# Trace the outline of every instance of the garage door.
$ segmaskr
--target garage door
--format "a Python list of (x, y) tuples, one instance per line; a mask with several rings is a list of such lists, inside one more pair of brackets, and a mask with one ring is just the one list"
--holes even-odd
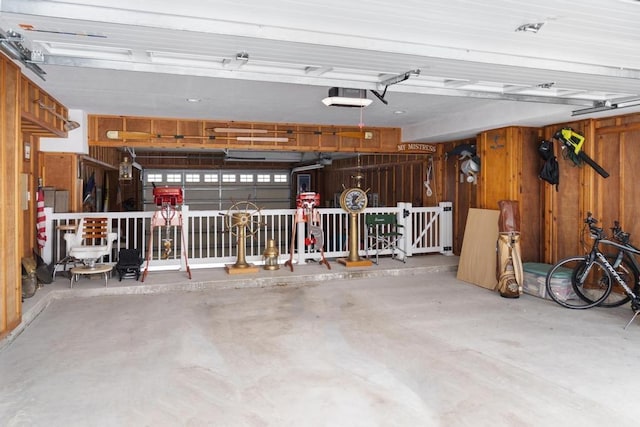
[(290, 175), (288, 170), (264, 171), (240, 170), (195, 170), (183, 171), (154, 169), (144, 171), (143, 197), (145, 210), (155, 210), (153, 195), (153, 185), (160, 186), (179, 187), (183, 189), (184, 203), (192, 210), (224, 210), (229, 208), (233, 203), (243, 201), (250, 201), (263, 209), (288, 209), (291, 205)]

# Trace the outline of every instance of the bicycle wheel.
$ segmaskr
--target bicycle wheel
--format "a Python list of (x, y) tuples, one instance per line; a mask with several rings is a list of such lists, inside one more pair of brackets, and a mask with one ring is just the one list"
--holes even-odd
[(585, 309), (597, 306), (609, 296), (612, 288), (612, 280), (604, 265), (598, 259), (592, 262), (586, 275), (585, 272), (586, 258), (582, 256), (575, 256), (561, 260), (553, 266), (546, 276), (546, 290), (548, 296), (561, 306), (572, 309)]
[[(625, 282), (637, 295), (640, 285), (638, 282), (638, 273), (633, 264), (625, 257), (619, 260), (617, 255), (613, 254), (606, 254), (607, 262), (610, 262), (617, 272)], [(622, 286), (612, 276), (612, 289), (610, 294), (604, 301), (600, 303), (600, 306), (609, 308), (616, 307), (626, 304), (630, 301), (630, 297)], [(575, 280), (584, 270), (586, 263), (582, 263), (573, 271), (572, 280)], [(592, 302), (589, 296), (580, 294), (587, 302)], [(579, 286), (576, 292), (580, 292)]]

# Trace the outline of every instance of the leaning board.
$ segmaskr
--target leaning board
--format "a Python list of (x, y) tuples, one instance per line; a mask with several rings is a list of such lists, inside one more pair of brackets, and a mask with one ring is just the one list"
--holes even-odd
[(496, 271), (497, 258), (496, 247), (499, 233), (498, 228), (499, 210), (492, 210), (471, 208), (468, 214), (457, 274), (458, 279), (489, 289), (494, 290), (497, 284)]

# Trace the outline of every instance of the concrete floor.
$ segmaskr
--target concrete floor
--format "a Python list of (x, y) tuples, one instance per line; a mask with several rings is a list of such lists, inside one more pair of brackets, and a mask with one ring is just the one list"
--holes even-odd
[(25, 303), (25, 326), (0, 344), (0, 426), (504, 426), (629, 426), (637, 424), (636, 397), (640, 381), (639, 359), (640, 321), (623, 330), (632, 313), (628, 308), (575, 311), (564, 309), (552, 302), (526, 295), (516, 300), (502, 299), (498, 294), (455, 279), (455, 257), (412, 257), (407, 265), (385, 258), (379, 267), (349, 269), (332, 262), (332, 270), (313, 265), (237, 278), (217, 270), (193, 270), (192, 281), (181, 272), (151, 272), (144, 283), (111, 279), (107, 289), (100, 280), (82, 279), (71, 291), (63, 278), (42, 289)]

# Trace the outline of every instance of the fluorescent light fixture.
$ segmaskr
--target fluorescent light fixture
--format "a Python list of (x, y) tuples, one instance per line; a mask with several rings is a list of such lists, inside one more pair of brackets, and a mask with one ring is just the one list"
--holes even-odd
[(39, 46), (49, 55), (86, 58), (102, 60), (114, 60), (131, 61), (134, 52), (130, 48), (125, 48), (109, 46), (92, 45), (76, 44), (60, 42), (39, 42)]
[(365, 107), (371, 104), (372, 100), (366, 98), (366, 90), (362, 89), (354, 89), (333, 87), (329, 89), (328, 97), (325, 98), (321, 101), (327, 106), (354, 107)]

